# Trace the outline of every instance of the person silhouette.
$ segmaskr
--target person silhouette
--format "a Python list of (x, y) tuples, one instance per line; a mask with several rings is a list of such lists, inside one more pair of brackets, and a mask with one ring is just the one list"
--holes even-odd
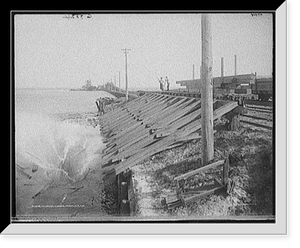
[(164, 90), (164, 82), (162, 78), (162, 76), (159, 80), (160, 86), (160, 88), (163, 92)]
[(167, 75), (165, 80), (167, 87), (167, 91), (169, 91), (170, 82), (169, 81)]

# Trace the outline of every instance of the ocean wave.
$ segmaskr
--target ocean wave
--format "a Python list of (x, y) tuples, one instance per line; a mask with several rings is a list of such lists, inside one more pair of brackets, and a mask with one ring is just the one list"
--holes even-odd
[[(46, 171), (49, 178), (59, 180), (63, 178), (73, 181), (79, 180), (86, 171), (97, 164), (100, 158), (99, 154), (103, 146), (99, 130), (92, 125), (87, 125), (88, 121), (84, 123), (74, 121), (74, 119), (67, 119), (59, 121), (49, 117), (35, 114), (21, 113), (16, 115), (15, 122), (15, 140), (16, 164), (22, 168), (40, 168)], [(96, 119), (92, 119), (95, 121), (90, 123), (94, 124)]]

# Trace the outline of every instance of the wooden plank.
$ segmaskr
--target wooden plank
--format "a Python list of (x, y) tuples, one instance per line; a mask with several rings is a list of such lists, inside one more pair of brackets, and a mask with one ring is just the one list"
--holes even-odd
[(265, 113), (273, 113), (273, 111), (259, 109), (257, 108), (251, 108), (247, 107), (247, 110), (252, 111), (260, 112)]
[(179, 118), (174, 122), (166, 124), (165, 127), (157, 131), (156, 136), (159, 137), (167, 136), (175, 132), (180, 128), (184, 126), (193, 121), (196, 121), (196, 118), (200, 116), (200, 110), (197, 110), (193, 112), (186, 116)]
[(262, 117), (255, 116), (244, 114), (240, 115), (244, 117), (260, 120), (263, 120), (272, 121), (272, 117), (270, 120), (270, 118)]
[(214, 118), (215, 120), (217, 115), (218, 116), (220, 117), (234, 109), (237, 105), (238, 106), (237, 102), (228, 102), (228, 103), (222, 106), (215, 110), (214, 111)]
[(216, 183), (216, 185), (217, 183), (219, 187), (223, 187), (224, 186), (222, 181), (215, 177), (214, 180)]
[(190, 197), (183, 197), (183, 199), (185, 203), (186, 204), (187, 204), (197, 201), (206, 197), (209, 195), (210, 195), (216, 192), (216, 191), (221, 189), (223, 187), (216, 187), (216, 188), (209, 190), (201, 192), (200, 194), (194, 195)]
[(243, 120), (240, 120), (240, 122), (245, 123), (250, 125), (254, 125), (254, 126), (263, 128), (271, 130), (273, 130), (273, 127), (260, 124), (247, 121)]
[(175, 202), (173, 202), (167, 205), (168, 207), (168, 209), (173, 209), (179, 207), (180, 207), (184, 204), (181, 199), (179, 199)]
[(249, 100), (249, 99), (247, 100), (246, 98), (245, 103), (248, 105), (263, 106), (267, 106), (271, 107), (273, 106), (273, 102), (269, 102), (268, 100), (268, 102), (264, 101), (254, 100)]
[(229, 158), (227, 158), (224, 163), (223, 168), (223, 184), (225, 187), (228, 183), (229, 163)]
[[(197, 129), (194, 133), (191, 133), (188, 135), (177, 139), (177, 142), (181, 142), (181, 143), (192, 140), (199, 139), (201, 138), (200, 129), (200, 127), (198, 131)], [(218, 131), (214, 130), (214, 134)]]
[(174, 180), (179, 180), (186, 179), (190, 177), (210, 169), (212, 169), (224, 164), (225, 160), (220, 160), (216, 162), (210, 164), (197, 169), (186, 173), (182, 175), (175, 177)]
[(266, 106), (252, 105), (246, 104), (246, 107), (251, 108), (259, 109), (272, 111), (273, 107), (271, 106)]

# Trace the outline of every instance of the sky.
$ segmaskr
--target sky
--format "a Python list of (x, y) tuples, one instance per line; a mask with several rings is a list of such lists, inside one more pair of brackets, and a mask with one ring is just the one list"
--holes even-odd
[[(95, 14), (72, 18), (68, 15), (62, 14), (18, 14), (14, 16), (14, 24), (15, 85), (19, 88), (35, 87), (40, 88), (54, 88), (59, 87), (78, 88), (85, 84), (86, 79), (91, 79), (93, 85), (101, 85), (111, 80), (119, 85), (119, 72), (121, 87), (125, 87), (125, 55), (122, 49), (131, 49), (128, 54), (128, 79), (129, 89), (144, 89), (159, 88), (158, 78), (168, 76), (171, 89), (180, 87), (175, 82), (181, 80), (193, 79), (193, 64), (195, 68), (195, 78), (200, 78), (201, 50), (201, 13), (163, 14), (125, 14)], [(264, 13), (260, 15), (240, 14), (213, 14), (211, 19), (212, 31), (213, 77), (220, 76), (220, 65), (222, 56), (224, 60), (224, 76), (234, 75), (234, 55), (237, 55), (237, 74), (255, 73), (259, 76), (271, 76), (273, 60), (273, 14)]]

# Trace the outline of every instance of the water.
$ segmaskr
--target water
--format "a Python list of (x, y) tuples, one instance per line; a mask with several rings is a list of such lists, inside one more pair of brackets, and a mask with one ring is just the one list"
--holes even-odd
[(95, 100), (100, 97), (107, 96), (112, 96), (106, 92), (98, 91), (70, 91), (67, 89), (16, 89), (15, 96), (15, 102), (16, 114), (23, 113), (28, 113), (42, 115), (52, 116), (56, 114), (66, 114), (75, 113), (80, 114), (84, 113), (95, 112), (96, 109)]
[(79, 180), (84, 174), (87, 169), (93, 167), (99, 157), (99, 150), (103, 145), (99, 130), (96, 125), (96, 109), (95, 100), (100, 97), (110, 96), (108, 93), (99, 91), (70, 91), (66, 89), (16, 89), (15, 96), (15, 136), (16, 162), (19, 167), (26, 168), (35, 166), (46, 171), (48, 176), (52, 179), (61, 178), (62, 173), (71, 181)]

